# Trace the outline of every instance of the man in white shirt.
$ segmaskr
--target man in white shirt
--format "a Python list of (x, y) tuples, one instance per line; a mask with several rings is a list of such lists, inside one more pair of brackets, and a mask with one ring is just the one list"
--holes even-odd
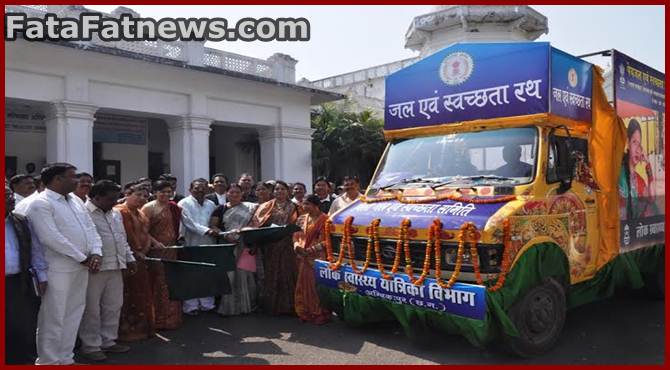
[(352, 202), (357, 199), (361, 196), (360, 190), (360, 182), (357, 176), (352, 177), (346, 176), (343, 181), (344, 194), (338, 197), (333, 201), (328, 214), (332, 215)]
[(38, 317), (37, 351), (38, 357), (35, 364), (57, 364), (66, 365), (73, 364), (73, 350), (79, 325), (84, 311), (89, 271), (95, 272), (99, 269), (101, 261), (101, 240), (87, 211), (71, 192), (75, 189), (77, 182), (74, 166), (66, 163), (55, 163), (44, 168), (41, 173), (41, 177), (47, 189), (38, 196), (30, 205), (28, 212), (28, 218), (37, 236), (45, 249), (45, 257), (48, 264), (49, 287), (43, 297)]
[(302, 206), (302, 203), (306, 195), (306, 186), (304, 183), (300, 182), (295, 182), (292, 189), (293, 197), (291, 201), (298, 206)]
[(17, 203), (34, 193), (36, 189), (33, 177), (29, 175), (21, 174), (13, 176), (10, 180), (10, 185), (11, 189), (14, 193), (14, 196)]
[[(219, 234), (219, 230), (208, 226), (211, 215), (217, 207), (212, 201), (205, 198), (206, 191), (208, 183), (206, 179), (200, 178), (192, 181), (189, 188), (191, 195), (181, 200), (178, 204), (182, 209), (182, 224), (184, 228), (184, 234), (186, 245), (191, 246), (213, 244), (216, 236)], [(201, 311), (209, 311), (215, 309), (215, 302), (214, 297), (204, 297), (187, 300), (183, 302), (183, 312), (188, 315), (196, 315)]]
[(213, 193), (206, 195), (206, 199), (208, 199), (215, 203), (215, 205), (224, 205), (227, 201), (226, 197), (226, 193), (228, 189), (228, 179), (224, 174), (218, 173), (212, 176), (212, 184), (214, 189)]
[(127, 352), (130, 348), (116, 343), (118, 336), (119, 322), (123, 300), (123, 281), (122, 270), (127, 268), (130, 275), (136, 273), (136, 263), (129, 245), (123, 222), (122, 216), (118, 210), (113, 209), (119, 197), (121, 189), (119, 185), (110, 180), (101, 180), (92, 186), (85, 205), (94, 223), (102, 241), (102, 260), (99, 272), (89, 275), (85, 309), (79, 331), (79, 335), (82, 345), (80, 350), (82, 357), (95, 361), (103, 361), (107, 358), (104, 352), (117, 353)]

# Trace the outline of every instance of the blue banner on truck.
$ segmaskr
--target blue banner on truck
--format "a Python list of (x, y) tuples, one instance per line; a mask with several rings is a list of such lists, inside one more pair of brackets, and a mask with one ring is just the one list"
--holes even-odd
[(349, 265), (343, 265), (337, 270), (331, 270), (328, 261), (316, 260), (314, 266), (317, 284), (330, 288), (353, 292), (361, 295), (384, 300), (400, 304), (406, 304), (421, 308), (434, 310), (474, 319), (483, 320), (486, 312), (486, 290), (485, 286), (461, 283), (455, 283), (451, 289), (443, 289), (433, 278), (427, 278), (422, 285), (417, 286), (411, 283), (407, 275), (399, 273), (389, 280), (383, 278), (377, 269), (369, 269), (363, 274), (356, 274)]
[(438, 201), (428, 204), (405, 204), (395, 200), (384, 201), (386, 202), (366, 203), (359, 201), (333, 216), (333, 222), (337, 224), (343, 224), (348, 216), (353, 216), (355, 225), (368, 225), (376, 218), (381, 218), (381, 227), (399, 227), (405, 218), (411, 218), (413, 228), (428, 229), (435, 218), (439, 218), (446, 229), (457, 229), (466, 221), (473, 222), (478, 229), (483, 229), (491, 216), (492, 216), (507, 203), (503, 202), (486, 204), (465, 203), (449, 200)]
[(591, 122), (592, 74), (592, 65), (580, 59), (552, 47), (551, 68), (551, 87), (550, 112), (557, 115), (585, 122)]
[(385, 131), (430, 126), (483, 119), (519, 116), (550, 112), (565, 117), (591, 123), (591, 107), (592, 87), (591, 64), (553, 48), (546, 42), (529, 43), (457, 44), (440, 51), (387, 77), (385, 83)]

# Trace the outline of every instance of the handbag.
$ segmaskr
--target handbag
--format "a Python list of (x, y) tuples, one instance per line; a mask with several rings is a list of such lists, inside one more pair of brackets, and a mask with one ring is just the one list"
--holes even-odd
[(237, 264), (237, 268), (241, 270), (252, 272), (256, 272), (256, 260), (255, 256), (250, 254), (248, 248), (243, 248), (241, 254), (238, 259)]

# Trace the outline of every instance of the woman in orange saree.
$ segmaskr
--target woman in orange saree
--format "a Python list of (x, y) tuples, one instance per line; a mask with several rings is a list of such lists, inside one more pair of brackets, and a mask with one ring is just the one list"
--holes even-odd
[(152, 292), (147, 265), (145, 258), (150, 248), (151, 240), (148, 233), (149, 221), (140, 209), (146, 202), (148, 195), (145, 189), (137, 185), (130, 186), (130, 193), (126, 198), (124, 203), (115, 207), (121, 213), (128, 241), (137, 263), (137, 271), (134, 275), (124, 274), (124, 300), (121, 312), (119, 331), (119, 340), (128, 342), (146, 339), (154, 335), (154, 307), (152, 297)]
[[(294, 315), (294, 298), (297, 275), (296, 257), (290, 235), (279, 241), (266, 244), (262, 250), (263, 278), (261, 293), (261, 300), (263, 309), (266, 313), (274, 315), (286, 314)], [(250, 223), (250, 227), (265, 227), (273, 224), (281, 226), (294, 223), (297, 218), (297, 208), (289, 199), (289, 187), (284, 181), (277, 181), (275, 188), (275, 198), (260, 205), (256, 211)]]
[(328, 217), (319, 209), (320, 199), (315, 194), (304, 198), (303, 209), (307, 212), (299, 218), (297, 223), (303, 230), (293, 234), (294, 246), (297, 257), (298, 271), (298, 278), (295, 293), (295, 310), (300, 320), (313, 323), (319, 325), (327, 323), (331, 317), (331, 312), (320, 305), (314, 274), (314, 259), (326, 259), (324, 248), (324, 226)]
[[(165, 249), (165, 247), (175, 245), (179, 232), (180, 208), (169, 199), (172, 193), (171, 183), (164, 181), (158, 181), (154, 186), (156, 200), (147, 203), (142, 209), (149, 221), (149, 233), (152, 240), (152, 247), (149, 253), (149, 257), (177, 260), (177, 249)], [(153, 288), (153, 301), (155, 308), (155, 328), (159, 330), (176, 329), (182, 325), (182, 316), (181, 301), (170, 301), (164, 266), (160, 263), (149, 263), (149, 273)]]

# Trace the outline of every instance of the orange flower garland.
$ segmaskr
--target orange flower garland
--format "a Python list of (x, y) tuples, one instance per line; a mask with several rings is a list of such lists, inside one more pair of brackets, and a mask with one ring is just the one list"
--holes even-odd
[(430, 260), (431, 252), (434, 245), (435, 249), (435, 253), (440, 253), (440, 248), (442, 224), (438, 217), (436, 218), (431, 226), (430, 226), (428, 239), (426, 243), (424, 262), (422, 273), (418, 279), (414, 280), (410, 279), (411, 282), (416, 285), (422, 285), (429, 273), (430, 267)]
[[(430, 227), (429, 234), (426, 245), (423, 269), (418, 279), (414, 278), (409, 242), (409, 230), (412, 222), (407, 218), (403, 219), (399, 232), (399, 238), (396, 242), (395, 258), (389, 275), (384, 271), (379, 234), (380, 219), (374, 219), (367, 228), (368, 239), (365, 263), (361, 269), (354, 262), (355, 256), (351, 239), (353, 217), (349, 216), (345, 220), (343, 227), (343, 235), (337, 260), (333, 264), (333, 250), (330, 231), (332, 226), (332, 220), (327, 220), (325, 225), (326, 251), (331, 270), (336, 270), (340, 268), (347, 252), (352, 269), (358, 274), (366, 273), (371, 261), (371, 253), (374, 248), (377, 267), (382, 278), (389, 280), (396, 274), (400, 265), (402, 251), (405, 258), (405, 271), (412, 283), (416, 285), (422, 285), (429, 274), (431, 253), (434, 249), (436, 281), (442, 288), (449, 289), (454, 285), (460, 274), (463, 261), (464, 248), (466, 243), (470, 243), (470, 252), (473, 263), (476, 283), (482, 286), (483, 282), (481, 277), (477, 247), (478, 240), (476, 226), (470, 222), (464, 223), (460, 228), (456, 264), (449, 280), (445, 283), (441, 277), (441, 235), (443, 226), (439, 218), (435, 219)], [(511, 235), (509, 219), (504, 219), (503, 224), (503, 260), (496, 284), (486, 289), (491, 292), (499, 290), (504, 284), (511, 262)]]
[(382, 259), (381, 248), (379, 238), (379, 226), (382, 220), (378, 219), (374, 219), (371, 223), (369, 231), (370, 232), (369, 236), (373, 241), (376, 260), (377, 268), (383, 278), (387, 280), (391, 279), (391, 275), (385, 273), (383, 264)]
[(405, 243), (409, 244), (408, 238), (409, 232), (409, 228), (411, 225), (411, 221), (406, 218), (401, 222), (400, 237), (396, 243), (396, 247), (394, 261), (391, 271), (391, 274), (395, 275), (399, 269), (401, 256), (402, 248)]
[(512, 247), (511, 243), (511, 239), (510, 222), (508, 218), (503, 221), (503, 259), (500, 272), (496, 284), (487, 290), (491, 292), (494, 292), (500, 289), (503, 285), (505, 281), (507, 273), (510, 267), (511, 261), (511, 251)]
[[(348, 250), (347, 246), (351, 246), (351, 226), (353, 222), (353, 216), (348, 216), (345, 220), (342, 240), (340, 244), (340, 249), (337, 262), (333, 265), (331, 261), (331, 264), (330, 268), (333, 270), (338, 270), (341, 266), (344, 260), (345, 248)], [(331, 254), (329, 258), (332, 260), (332, 247), (331, 250)], [(352, 265), (352, 269), (354, 268)]]
[[(364, 274), (367, 270), (370, 264), (371, 258), (371, 254), (373, 246), (373, 243), (375, 243), (375, 251), (377, 250), (379, 241), (378, 242), (378, 238), (379, 237), (375, 238), (375, 222), (377, 222), (376, 228), (382, 220), (376, 219), (371, 222), (371, 223), (366, 230), (368, 235), (368, 239), (366, 248), (365, 261), (363, 266), (361, 270), (354, 269), (355, 272), (360, 275)], [(353, 268), (353, 259), (352, 262), (352, 270)]]
[[(411, 257), (411, 253), (409, 243), (409, 239), (406, 234), (404, 238), (403, 246), (405, 259), (405, 272), (408, 276), (410, 280), (410, 281), (414, 281), (412, 262)], [(410, 219), (405, 219), (404, 221)]]
[(459, 242), (457, 252), (457, 258), (455, 266), (450, 278), (447, 283), (442, 283), (441, 279), (436, 282), (443, 288), (450, 289), (456, 281), (460, 273), (462, 265), (463, 255), (465, 240), (465, 231), (468, 227), (469, 223), (465, 223), (460, 227), (459, 238)]
[(477, 284), (482, 285), (483, 283), (481, 276), (480, 270), (478, 253), (477, 248), (477, 228), (472, 222), (468, 222), (462, 225), (461, 229), (463, 229), (464, 235), (470, 243), (470, 253), (474, 271), (475, 275), (475, 279)]

